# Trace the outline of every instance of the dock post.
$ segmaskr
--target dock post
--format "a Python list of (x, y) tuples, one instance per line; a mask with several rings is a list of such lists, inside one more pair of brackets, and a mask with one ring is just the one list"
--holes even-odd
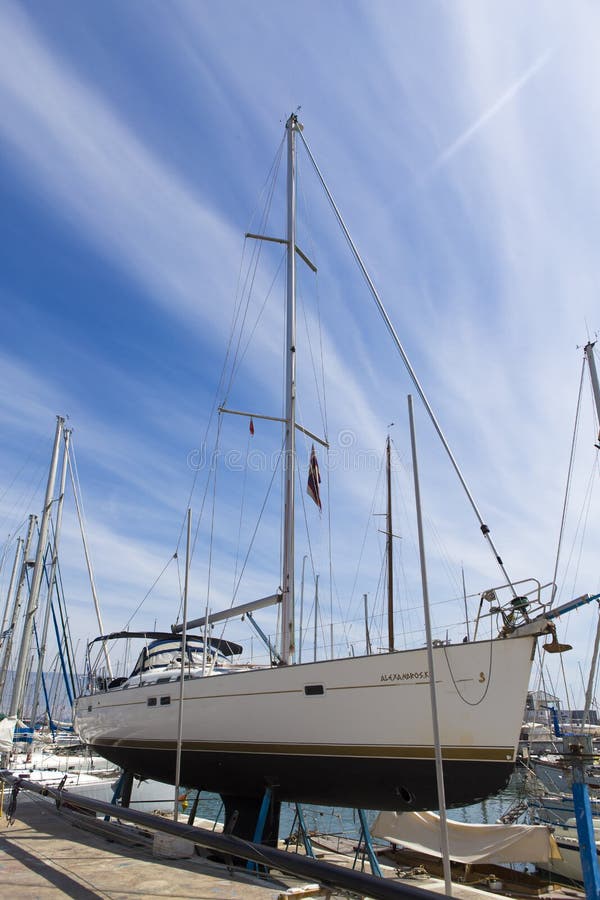
[(600, 900), (600, 871), (594, 833), (592, 814), (588, 786), (584, 779), (584, 770), (581, 762), (573, 762), (573, 781), (572, 788), (577, 829), (585, 892), (587, 900)]
[(572, 770), (572, 789), (580, 855), (586, 900), (600, 900), (600, 872), (588, 786), (585, 780), (585, 766), (590, 764), (593, 759), (593, 749), (590, 735), (577, 735), (578, 742), (574, 742), (572, 735), (564, 739), (565, 747), (565, 757), (570, 762)]

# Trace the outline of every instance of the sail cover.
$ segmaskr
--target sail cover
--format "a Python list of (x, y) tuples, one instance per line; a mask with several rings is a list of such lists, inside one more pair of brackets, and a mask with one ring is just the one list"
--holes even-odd
[[(548, 826), (543, 825), (499, 824), (490, 825), (462, 823), (448, 820), (450, 859), (467, 864), (481, 862), (499, 863), (510, 862), (547, 862), (551, 859), (561, 859), (560, 852)], [(379, 813), (371, 829), (373, 837), (401, 845), (416, 852), (441, 856), (440, 817), (429, 811), (401, 813), (384, 811)]]
[(13, 738), (17, 721), (16, 717), (5, 717), (0, 722), (0, 753), (10, 753), (13, 748)]

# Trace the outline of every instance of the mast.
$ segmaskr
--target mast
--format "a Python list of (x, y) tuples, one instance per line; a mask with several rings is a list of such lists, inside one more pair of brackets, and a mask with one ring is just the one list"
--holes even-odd
[(387, 540), (387, 572), (388, 620), (388, 647), (389, 651), (394, 651), (394, 645), (393, 588), (393, 545), (392, 522), (391, 476), (391, 455), (390, 438), (388, 434), (386, 442), (386, 465), (387, 487), (387, 509), (386, 518)]
[(296, 348), (296, 140), (296, 132), (302, 129), (296, 115), (292, 114), (286, 123), (287, 135), (287, 280), (285, 357), (286, 363), (285, 442), (284, 451), (284, 470), (285, 476), (283, 550), (281, 638), (281, 659), (284, 664), (292, 664), (294, 656), (294, 550), (295, 458)]
[(8, 669), (10, 662), (17, 623), (22, 601), (22, 596), (26, 580), (27, 573), (27, 569), (31, 564), (29, 560), (29, 554), (35, 528), (37, 521), (37, 516), (30, 514), (27, 534), (24, 546), (20, 575), (12, 611), (8, 634), (3, 650), (4, 654), (0, 668), (0, 701), (1, 703), (6, 683)]
[(21, 640), (21, 644), (10, 707), (9, 716), (21, 716), (23, 707), (29, 651), (33, 631), (34, 619), (38, 606), (38, 602), (44, 566), (44, 559), (45, 555), (58, 460), (60, 443), (64, 421), (63, 417), (57, 415), (57, 422), (52, 455), (41, 522), (36, 554), (28, 603), (26, 611)]
[[(585, 697), (581, 726), (582, 733), (584, 730), (592, 703), (593, 687), (595, 682), (599, 651), (600, 647), (600, 612), (599, 614), (592, 659)], [(600, 389), (595, 361), (594, 350), (595, 342), (588, 342), (584, 348), (585, 357), (587, 359), (598, 421), (600, 426)], [(597, 439), (600, 441), (600, 431)]]
[(62, 513), (65, 494), (68, 454), (71, 430), (64, 428), (63, 433), (64, 444), (62, 460), (54, 534), (54, 541), (51, 564), (51, 569), (48, 582), (46, 601), (38, 658), (38, 662), (31, 713), (31, 725), (35, 728), (39, 698), (40, 688), (43, 676), (43, 669), (45, 658), (50, 615), (52, 607), (53, 592), (56, 581), (56, 575), (58, 563), (58, 555), (62, 518)]
[(16, 548), (5, 605), (2, 624), (0, 630), (0, 648), (4, 644), (5, 634), (8, 622), (10, 602), (13, 595), (14, 588), (19, 566), (21, 551), (23, 543), (22, 538), (18, 538), (16, 544)]
[[(584, 352), (587, 360), (591, 378), (592, 388), (598, 420), (600, 425), (600, 388), (593, 349), (595, 345), (595, 342), (588, 342), (584, 348)], [(600, 440), (600, 432), (599, 434), (599, 442)]]

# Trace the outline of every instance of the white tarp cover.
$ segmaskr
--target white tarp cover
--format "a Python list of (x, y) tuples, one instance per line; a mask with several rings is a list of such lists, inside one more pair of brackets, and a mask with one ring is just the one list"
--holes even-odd
[(0, 722), (0, 753), (10, 753), (13, 748), (13, 737), (17, 721), (16, 717), (5, 717)]
[[(561, 859), (560, 852), (548, 826), (542, 825), (499, 824), (489, 825), (469, 824), (448, 820), (450, 859), (467, 864), (485, 861), (494, 863), (515, 862), (546, 862), (550, 859)], [(414, 851), (434, 855), (441, 855), (440, 818), (434, 813), (426, 811), (402, 813), (380, 811), (371, 829), (372, 836), (401, 845)]]

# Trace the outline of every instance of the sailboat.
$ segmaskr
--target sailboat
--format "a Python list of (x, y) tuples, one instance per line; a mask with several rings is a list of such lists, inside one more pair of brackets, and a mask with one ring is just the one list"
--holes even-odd
[[(294, 509), (296, 414), (296, 257), (301, 254), (296, 243), (296, 142), (303, 128), (295, 114), (287, 120), (287, 238), (287, 290), (285, 343), (286, 387), (284, 473), (285, 489), (282, 581), (279, 588), (263, 598), (175, 626), (169, 631), (136, 633), (147, 643), (129, 678), (91, 680), (89, 690), (76, 700), (74, 722), (78, 735), (97, 752), (135, 774), (175, 784), (181, 657), (185, 659), (185, 674), (179, 783), (221, 794), (225, 803), (226, 827), (251, 838), (266, 790), (275, 802), (288, 801), (385, 810), (425, 810), (437, 807), (437, 797), (427, 652), (425, 648), (298, 663), (294, 659)], [(447, 806), (464, 806), (503, 788), (513, 770), (536, 638), (555, 629), (543, 605), (518, 596), (507, 576), (511, 596), (502, 615), (504, 625), (498, 638), (443, 645), (434, 649)], [(208, 626), (279, 603), (281, 613), (278, 655), (271, 665), (259, 666), (236, 663), (240, 645), (209, 637)], [(102, 643), (117, 638), (132, 639), (131, 631), (98, 637)], [(184, 630), (202, 629), (181, 645)]]

